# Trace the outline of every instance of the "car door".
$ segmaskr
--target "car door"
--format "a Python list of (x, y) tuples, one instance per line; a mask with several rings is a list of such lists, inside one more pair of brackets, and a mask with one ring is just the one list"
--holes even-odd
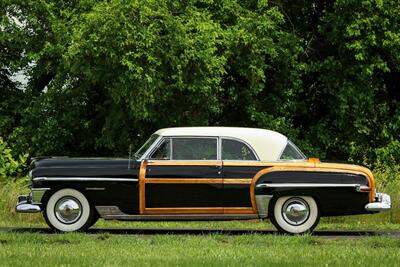
[(142, 174), (140, 186), (141, 198), (141, 214), (210, 214), (223, 213), (222, 203), (223, 183), (221, 170), (222, 168), (222, 162), (218, 154), (218, 137), (164, 137), (149, 155), (147, 161), (141, 171)]
[(238, 214), (243, 213), (255, 213), (254, 207), (252, 207), (251, 194), (251, 182), (256, 173), (265, 167), (261, 166), (257, 166), (259, 162), (257, 155), (251, 147), (242, 140), (226, 137), (221, 137), (221, 158), (223, 161), (223, 197), (224, 213), (234, 213)]

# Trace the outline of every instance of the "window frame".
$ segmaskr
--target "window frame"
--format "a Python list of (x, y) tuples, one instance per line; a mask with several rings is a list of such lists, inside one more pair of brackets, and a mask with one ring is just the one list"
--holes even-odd
[[(152, 160), (169, 161), (167, 160), (171, 161), (172, 153), (172, 141), (170, 137), (165, 137), (167, 138), (162, 137), (153, 148), (152, 151), (149, 152), (146, 158), (146, 159), (150, 160), (154, 161)], [(166, 140), (168, 140), (170, 141), (169, 146), (169, 159), (155, 159), (151, 158), (153, 155), (161, 146)]]
[[(233, 137), (227, 136), (196, 136), (188, 135), (186, 136), (160, 136), (159, 140), (156, 140), (153, 145), (149, 148), (149, 151), (145, 153), (143, 159), (154, 161), (211, 161), (220, 161), (239, 162), (244, 161), (248, 162), (255, 161), (261, 161), (258, 155), (251, 145), (250, 145), (245, 141), (241, 139)], [(173, 139), (178, 139), (181, 138), (188, 138), (213, 139), (217, 139), (217, 159), (210, 160), (206, 160), (198, 159), (199, 160), (181, 159), (177, 160), (172, 158), (173, 152)], [(227, 139), (237, 141), (247, 146), (255, 156), (256, 160), (222, 160), (222, 139)], [(170, 159), (165, 160), (161, 159), (151, 159), (152, 154), (159, 148), (166, 139), (171, 139), (170, 146)]]

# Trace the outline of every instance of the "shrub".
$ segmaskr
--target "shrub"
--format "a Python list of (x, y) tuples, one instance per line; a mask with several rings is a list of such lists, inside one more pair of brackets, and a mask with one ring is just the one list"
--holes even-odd
[(5, 182), (10, 177), (16, 179), (24, 176), (25, 170), (27, 166), (26, 161), (27, 163), (28, 154), (19, 155), (19, 156), (15, 158), (12, 153), (11, 149), (5, 141), (0, 137), (0, 182)]

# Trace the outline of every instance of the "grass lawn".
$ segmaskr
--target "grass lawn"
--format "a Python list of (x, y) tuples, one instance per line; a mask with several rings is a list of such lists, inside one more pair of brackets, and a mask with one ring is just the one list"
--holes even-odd
[(365, 265), (372, 266), (396, 266), (400, 258), (400, 240), (388, 237), (366, 237), (358, 239), (329, 239), (311, 236), (239, 235), (241, 236), (215, 235), (192, 236), (188, 235), (153, 235), (149, 236), (133, 235), (87, 234), (79, 233), (61, 234), (13, 233), (1, 232), (0, 237), (0, 265), (5, 266), (149, 266), (293, 266), (344, 266)]
[[(217, 234), (195, 235), (115, 235), (107, 233), (86, 234), (82, 233), (52, 234), (21, 232), (0, 232), (0, 266), (164, 266), (362, 266), (399, 266), (400, 258), (400, 239), (390, 236), (339, 237), (330, 238), (306, 235), (300, 236), (268, 235), (257, 234), (237, 235)], [(327, 218), (322, 218), (316, 230), (353, 230), (357, 231), (400, 230), (400, 214), (398, 206), (400, 201), (394, 201), (391, 212), (377, 214)], [(257, 220), (216, 222), (121, 222), (100, 220), (94, 227), (101, 228), (172, 228), (183, 229), (187, 228), (208, 229), (275, 229), (268, 220), (262, 222)], [(0, 227), (18, 228), (23, 227), (47, 227), (41, 214), (16, 214), (14, 210), (15, 196), (21, 191), (17, 185), (11, 184), (0, 188)]]
[[(187, 229), (191, 228), (202, 229), (250, 229), (259, 230), (263, 229), (268, 230), (275, 230), (275, 227), (267, 220), (262, 221), (256, 220), (232, 221), (207, 221), (169, 222), (137, 222), (133, 221), (129, 222), (125, 221), (110, 221), (101, 219), (92, 227), (97, 228), (160, 228), (164, 229), (168, 228)], [(373, 215), (362, 215), (360, 216), (354, 216), (325, 218), (321, 218), (320, 222), (316, 229), (317, 230), (343, 230), (366, 231), (375, 231), (400, 230), (400, 224), (396, 223), (392, 223), (382, 220), (364, 220), (370, 216), (375, 216)], [(44, 221), (41, 214), (19, 214), (16, 218), (2, 219), (0, 217), (0, 227), (16, 228), (39, 227), (48, 227)], [(24, 220), (25, 216), (30, 216), (30, 220)]]

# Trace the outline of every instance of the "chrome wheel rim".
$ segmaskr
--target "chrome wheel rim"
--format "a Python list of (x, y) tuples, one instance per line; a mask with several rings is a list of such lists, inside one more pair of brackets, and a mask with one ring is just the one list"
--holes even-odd
[(282, 216), (287, 223), (297, 226), (302, 224), (308, 220), (310, 214), (310, 210), (308, 205), (307, 202), (300, 198), (292, 198), (287, 200), (284, 204), (282, 208)]
[(64, 197), (57, 201), (57, 202), (55, 206), (55, 214), (57, 219), (61, 222), (65, 224), (71, 224), (77, 221), (81, 217), (82, 211), (81, 203), (75, 198), (73, 197)]

